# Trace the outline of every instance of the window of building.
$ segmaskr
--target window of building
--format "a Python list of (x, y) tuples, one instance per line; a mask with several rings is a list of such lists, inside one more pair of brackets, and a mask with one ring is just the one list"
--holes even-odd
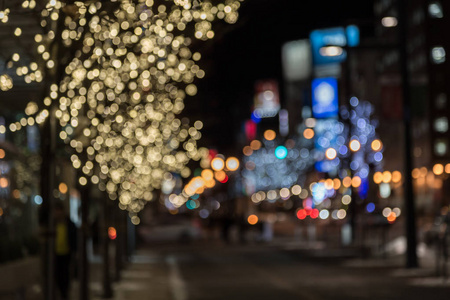
[(440, 156), (444, 156), (447, 154), (448, 148), (448, 143), (447, 139), (436, 139), (434, 143), (434, 151), (436, 155)]
[(445, 49), (441, 46), (436, 46), (431, 50), (431, 54), (432, 62), (436, 64), (441, 64), (445, 62), (446, 58), (446, 53)]
[(441, 118), (436, 118), (434, 121), (434, 128), (436, 132), (444, 133), (448, 131), (448, 121), (447, 117), (439, 117)]
[(435, 106), (436, 108), (442, 110), (440, 109), (445, 109), (447, 106), (447, 95), (444, 93), (439, 93), (435, 99)]
[(428, 9), (429, 15), (433, 18), (443, 18), (443, 11), (441, 3), (437, 1), (434, 1), (429, 4)]
[(416, 9), (413, 14), (412, 21), (413, 25), (419, 25), (424, 22), (425, 16), (425, 12), (424, 14), (423, 9)]

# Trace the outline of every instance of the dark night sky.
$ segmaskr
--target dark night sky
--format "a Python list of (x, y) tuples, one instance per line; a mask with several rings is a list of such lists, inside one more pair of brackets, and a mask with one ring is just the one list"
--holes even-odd
[[(242, 122), (250, 117), (253, 95), (254, 82), (261, 79), (275, 78), (281, 83), (280, 89), (282, 94), (281, 46), (286, 42), (308, 37), (310, 31), (314, 29), (343, 25), (350, 20), (366, 20), (373, 16), (373, 0), (342, 0), (338, 1), (326, 0), (319, 1), (293, 0), (247, 0), (242, 3), (239, 20), (235, 25), (223, 24), (216, 26), (216, 37), (211, 41), (204, 43), (199, 50), (204, 54), (201, 65), (206, 71), (206, 77), (198, 83), (199, 87), (199, 92), (197, 96), (186, 101), (186, 115), (193, 119), (200, 119), (205, 123), (201, 145), (216, 149), (227, 155), (236, 154), (236, 137), (241, 130)], [(371, 34), (369, 29), (362, 28), (362, 36)], [(281, 102), (283, 107), (283, 98), (281, 94)]]

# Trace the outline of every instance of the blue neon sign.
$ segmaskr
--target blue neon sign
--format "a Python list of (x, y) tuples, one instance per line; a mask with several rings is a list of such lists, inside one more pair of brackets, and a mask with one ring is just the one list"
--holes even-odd
[(345, 60), (348, 55), (344, 49), (340, 55), (330, 56), (325, 56), (320, 53), (320, 48), (328, 46), (336, 46), (343, 47), (347, 46), (352, 47), (359, 45), (360, 37), (360, 33), (359, 28), (355, 25), (350, 25), (345, 28), (343, 27), (329, 28), (327, 29), (315, 30), (310, 33), (310, 38), (312, 50), (313, 57), (313, 61), (314, 65), (324, 65), (328, 64), (339, 63)]
[(339, 107), (338, 106), (338, 86), (336, 78), (328, 77), (330, 78), (320, 78), (312, 80), (312, 106), (313, 116), (316, 118), (334, 118), (338, 116)]

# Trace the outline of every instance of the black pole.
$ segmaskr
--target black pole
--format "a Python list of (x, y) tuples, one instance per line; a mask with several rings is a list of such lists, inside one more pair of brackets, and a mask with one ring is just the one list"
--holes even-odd
[(110, 214), (110, 203), (111, 201), (107, 195), (102, 202), (103, 209), (102, 224), (100, 227), (101, 232), (100, 236), (102, 240), (103, 253), (103, 298), (113, 298), (113, 293), (111, 285), (111, 278), (109, 266), (110, 266), (109, 236), (108, 231), (110, 220), (109, 216)]
[(411, 121), (411, 111), (409, 78), (407, 50), (408, 32), (407, 16), (408, 10), (407, 0), (397, 0), (398, 19), (399, 31), (399, 44), (400, 64), (402, 80), (403, 106), (403, 116), (405, 141), (404, 146), (404, 185), (406, 225), (407, 251), (406, 249), (406, 268), (414, 268), (418, 267), (418, 262), (416, 249), (417, 245), (415, 211), (415, 202), (412, 181), (412, 152)]
[(89, 191), (88, 186), (80, 186), (81, 202), (81, 226), (79, 230), (79, 290), (79, 300), (89, 300), (89, 264), (87, 252), (87, 242), (89, 230), (88, 218), (89, 210)]
[(55, 139), (56, 131), (56, 122), (53, 109), (52, 111), (51, 109), (49, 118), (45, 122), (42, 129), (43, 134), (42, 145), (42, 151), (41, 184), (41, 194), (44, 201), (42, 211), (44, 233), (44, 264), (43, 268), (44, 274), (44, 293), (45, 299), (51, 300), (55, 299), (56, 294), (55, 275), (55, 230), (54, 207), (55, 200), (54, 199), (53, 191), (55, 187), (55, 153), (56, 143)]
[[(346, 47), (347, 55), (345, 62), (345, 96), (346, 94), (345, 105), (347, 106), (349, 113), (351, 110), (350, 100), (352, 96), (353, 97), (352, 93), (351, 62), (352, 56), (351, 51), (351, 47)], [(349, 205), (349, 210), (350, 214), (349, 223), (351, 230), (351, 244), (353, 245), (356, 240), (356, 232), (357, 228), (356, 224), (357, 212), (357, 191), (350, 185), (351, 192), (352, 191), (351, 195), (352, 199)], [(353, 158), (353, 152), (350, 151), (350, 154), (348, 158), (348, 167), (350, 171), (351, 177), (353, 179), (354, 173), (350, 166)], [(349, 129), (348, 142), (350, 142), (352, 135), (352, 129), (353, 129), (350, 117), (347, 120), (347, 124)]]
[(115, 209), (115, 222), (117, 233), (117, 237), (115, 241), (115, 273), (114, 280), (119, 281), (121, 277), (121, 272), (123, 268), (124, 262), (124, 255), (126, 252), (126, 240), (127, 242), (126, 231), (127, 221), (125, 212), (121, 210), (116, 206)]

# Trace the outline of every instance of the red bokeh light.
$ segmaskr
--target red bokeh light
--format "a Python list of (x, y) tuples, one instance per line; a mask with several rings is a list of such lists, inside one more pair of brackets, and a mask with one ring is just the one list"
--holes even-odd
[(226, 177), (221, 181), (219, 182), (223, 183), (226, 183), (228, 181), (229, 177), (228, 176), (224, 176)]
[(310, 213), (310, 216), (313, 220), (314, 219), (318, 218), (319, 214), (319, 210), (317, 209), (312, 209)]
[(298, 219), (302, 220), (306, 218), (307, 214), (308, 215), (306, 210), (304, 209), (300, 209), (296, 212), (298, 213), (296, 214)]
[(109, 227), (108, 230), (108, 235), (111, 240), (115, 240), (117, 237), (117, 233), (115, 228), (113, 227)]

